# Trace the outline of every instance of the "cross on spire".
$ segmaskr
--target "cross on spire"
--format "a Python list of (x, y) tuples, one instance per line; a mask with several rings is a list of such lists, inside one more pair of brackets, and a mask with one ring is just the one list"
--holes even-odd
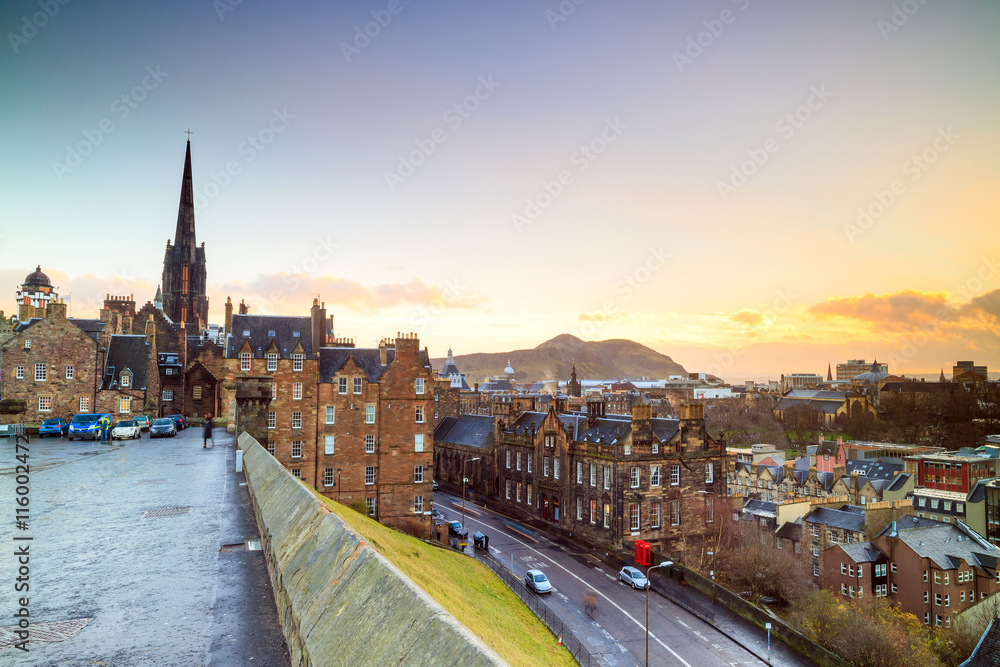
[(194, 133), (189, 129), (184, 132), (188, 135), (188, 140), (190, 139), (190, 135)]

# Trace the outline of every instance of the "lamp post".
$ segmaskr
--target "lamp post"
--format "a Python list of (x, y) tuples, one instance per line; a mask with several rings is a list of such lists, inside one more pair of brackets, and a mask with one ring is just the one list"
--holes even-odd
[(470, 459), (464, 460), (462, 466), (462, 475), (463, 473), (462, 482), (463, 491), (462, 500), (462, 527), (465, 528), (464, 524), (465, 522), (465, 506), (466, 486), (467, 486), (465, 474), (466, 465), (471, 462), (480, 460), (480, 457), (476, 457)]
[(645, 591), (646, 616), (645, 625), (646, 638), (645, 639), (645, 665), (648, 667), (649, 663), (648, 655), (649, 641), (649, 627), (648, 601), (649, 589), (651, 585), (649, 578), (650, 573), (653, 569), (669, 567), (673, 565), (673, 561), (663, 561), (657, 565), (649, 567), (646, 573), (647, 583)]
[(339, 468), (336, 469), (337, 477), (337, 481), (338, 497), (337, 502), (340, 503), (341, 501), (341, 474), (342, 470)]

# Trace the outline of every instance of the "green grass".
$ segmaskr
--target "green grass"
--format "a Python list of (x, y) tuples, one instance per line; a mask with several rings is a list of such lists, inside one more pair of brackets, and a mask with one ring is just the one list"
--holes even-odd
[(519, 598), (483, 564), (465, 555), (429, 544), (389, 528), (330, 499), (311, 489), (329, 509), (344, 521), (475, 635), (511, 665), (562, 665), (571, 666), (576, 664), (564, 646), (559, 646), (552, 634)]

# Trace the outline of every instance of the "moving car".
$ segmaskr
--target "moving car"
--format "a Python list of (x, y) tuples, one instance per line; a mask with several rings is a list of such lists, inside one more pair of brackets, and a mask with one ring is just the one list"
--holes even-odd
[(432, 490), (435, 491), (439, 490), (439, 482), (436, 480), (432, 480)]
[(174, 420), (168, 417), (155, 419), (150, 427), (150, 438), (159, 437), (174, 437), (177, 433), (177, 429)]
[(449, 523), (449, 535), (456, 537), (466, 537), (468, 534), (468, 530), (464, 527), (460, 521), (455, 520), (450, 522)]
[(622, 568), (619, 574), (619, 580), (635, 589), (645, 589), (649, 587), (649, 582), (645, 574), (637, 568), (631, 566), (627, 566)]
[(99, 421), (106, 415), (99, 413), (82, 413), (74, 415), (71, 421), (68, 430), (68, 437), (71, 442), (77, 438), (84, 440), (100, 440), (100, 434)]
[(40, 425), (38, 431), (39, 438), (50, 436), (61, 437), (68, 433), (69, 425), (67, 421), (59, 418), (51, 418), (43, 421)]
[(187, 426), (187, 422), (184, 416), (179, 414), (175, 414), (166, 416), (171, 419), (175, 423), (176, 431), (184, 430)]
[(139, 415), (134, 418), (134, 420), (139, 426), (142, 431), (148, 431), (152, 422), (152, 421), (148, 416), (144, 415)]
[(537, 594), (551, 593), (552, 589), (551, 584), (544, 573), (539, 570), (534, 569), (526, 572), (524, 580), (526, 586)]
[(123, 420), (118, 422), (112, 429), (110, 435), (111, 440), (133, 439), (137, 439), (141, 437), (141, 430), (138, 424), (133, 420)]

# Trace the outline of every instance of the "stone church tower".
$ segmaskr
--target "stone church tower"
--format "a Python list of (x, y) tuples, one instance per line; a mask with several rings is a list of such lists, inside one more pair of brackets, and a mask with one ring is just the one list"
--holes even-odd
[(168, 240), (165, 253), (162, 283), (163, 312), (175, 323), (185, 323), (187, 329), (196, 334), (206, 326), (208, 318), (208, 298), (206, 294), (206, 261), (204, 243), (198, 247), (196, 242), (190, 143), (188, 139), (184, 166), (178, 216), (173, 244)]

